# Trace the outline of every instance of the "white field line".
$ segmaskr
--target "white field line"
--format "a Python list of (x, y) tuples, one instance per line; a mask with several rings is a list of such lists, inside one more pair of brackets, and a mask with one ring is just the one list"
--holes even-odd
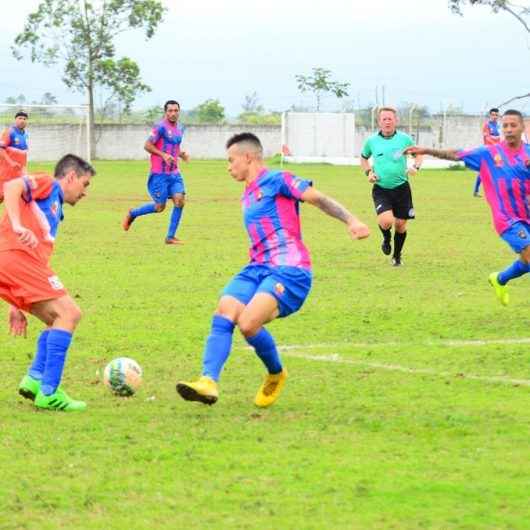
[(507, 345), (530, 344), (530, 338), (508, 338), (506, 339), (477, 339), (473, 340), (455, 339), (444, 339), (421, 342), (388, 342), (362, 343), (356, 342), (326, 343), (290, 345), (279, 346), (282, 351), (309, 349), (317, 349), (342, 348), (346, 347), (361, 348), (374, 348), (404, 346), (432, 346), (455, 347), (483, 346), (492, 345)]
[(498, 339), (472, 340), (450, 339), (435, 341), (429, 341), (421, 343), (392, 342), (372, 343), (327, 343), (300, 345), (289, 345), (279, 346), (279, 350), (287, 357), (294, 357), (312, 361), (345, 364), (361, 366), (378, 370), (392, 371), (416, 375), (426, 375), (445, 378), (450, 377), (458, 377), (464, 379), (480, 381), (490, 383), (497, 383), (513, 385), (530, 386), (530, 380), (512, 378), (508, 376), (487, 376), (459, 373), (454, 373), (426, 368), (413, 368), (396, 364), (390, 364), (371, 361), (357, 360), (343, 358), (338, 354), (314, 355), (299, 352), (308, 350), (323, 349), (327, 350), (347, 347), (360, 348), (389, 347), (415, 345), (458, 347), (466, 347), (491, 345), (530, 344), (530, 338), (511, 338), (507, 339)]

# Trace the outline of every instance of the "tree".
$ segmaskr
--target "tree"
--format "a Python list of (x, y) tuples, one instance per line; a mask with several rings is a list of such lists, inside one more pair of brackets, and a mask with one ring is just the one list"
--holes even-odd
[(258, 114), (263, 112), (264, 110), (263, 106), (259, 103), (259, 99), (258, 95), (256, 91), (255, 91), (250, 94), (245, 95), (244, 100), (242, 106), (244, 113), (249, 113)]
[(449, 0), (449, 6), (452, 11), (457, 14), (462, 15), (462, 7), (466, 5), (476, 6), (474, 5), (488, 6), (495, 13), (502, 11), (506, 12), (513, 16), (522, 24), (526, 31), (530, 33), (530, 4), (518, 3), (516, 4), (507, 0)]
[(193, 109), (190, 113), (190, 117), (201, 123), (219, 123), (225, 120), (225, 110), (218, 99), (208, 99)]
[(316, 112), (320, 110), (321, 99), (323, 94), (331, 92), (339, 99), (348, 95), (348, 89), (351, 83), (342, 83), (330, 80), (331, 71), (320, 67), (314, 67), (312, 75), (296, 75), (295, 78), (297, 82), (298, 89), (303, 93), (308, 92), (313, 92), (316, 99)]
[(49, 92), (45, 92), (42, 97), (40, 103), (43, 105), (54, 105), (58, 103), (57, 99), (53, 94)]
[(94, 92), (97, 85), (109, 90), (124, 106), (127, 112), (137, 95), (151, 89), (141, 81), (138, 65), (128, 57), (116, 58), (116, 51), (114, 43), (116, 36), (130, 29), (139, 29), (143, 31), (147, 39), (152, 37), (163, 17), (165, 10), (160, 0), (43, 0), (35, 11), (28, 16), (23, 31), (16, 37), (12, 51), (14, 56), (19, 60), (23, 58), (22, 50), (28, 50), (31, 61), (49, 66), (61, 63), (64, 67), (62, 80), (68, 87), (83, 93), (87, 93), (91, 128), (92, 157), (95, 157), (94, 111)]

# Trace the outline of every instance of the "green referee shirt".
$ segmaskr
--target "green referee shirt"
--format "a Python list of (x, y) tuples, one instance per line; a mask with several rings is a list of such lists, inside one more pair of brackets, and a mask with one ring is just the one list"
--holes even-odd
[(403, 153), (404, 149), (414, 145), (413, 139), (408, 135), (400, 131), (396, 131), (391, 137), (384, 137), (381, 132), (371, 136), (366, 141), (361, 152), (361, 156), (366, 159), (372, 158), (372, 164), (374, 172), (378, 176), (377, 185), (384, 188), (392, 189), (408, 181), (406, 156)]

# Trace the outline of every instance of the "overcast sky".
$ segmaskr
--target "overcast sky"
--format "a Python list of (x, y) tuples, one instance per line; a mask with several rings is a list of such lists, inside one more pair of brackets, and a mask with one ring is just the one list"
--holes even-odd
[[(357, 105), (367, 106), (374, 103), (376, 87), (385, 86), (386, 103), (398, 104), (409, 101), (428, 106), (435, 111), (448, 104), (459, 105), (469, 112), (480, 112), (513, 96), (530, 92), (530, 41), (522, 26), (508, 14), (492, 14), (489, 9), (481, 7), (467, 8), (464, 17), (452, 16), (445, 0), (280, 0), (261, 2), (249, 0), (186, 0), (165, 0), (169, 12), (154, 38), (146, 42), (139, 32), (132, 32), (120, 41), (119, 52), (136, 60), (140, 66), (143, 79), (154, 90), (136, 101), (136, 108), (157, 105), (169, 98), (178, 99), (187, 110), (210, 98), (218, 98), (231, 116), (238, 114), (245, 95), (256, 91), (262, 104), (268, 109), (286, 110), (293, 104), (312, 102), (298, 93), (294, 75), (309, 74), (315, 65), (330, 69), (337, 80), (351, 83), (350, 95)], [(28, 99), (40, 99), (44, 92), (51, 92), (63, 103), (83, 103), (83, 95), (69, 92), (61, 82), (61, 68), (48, 69), (29, 61), (17, 62), (12, 58), (9, 48), (29, 13), (37, 7), (39, 0), (22, 0), (10, 4), (8, 17), (0, 16), (0, 100), (23, 93)], [(524, 100), (518, 107), (530, 112), (530, 101)]]

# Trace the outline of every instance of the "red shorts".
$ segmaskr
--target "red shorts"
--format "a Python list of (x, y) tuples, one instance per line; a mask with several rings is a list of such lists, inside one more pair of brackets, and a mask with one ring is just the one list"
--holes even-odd
[(0, 298), (22, 310), (29, 311), (32, 304), (45, 300), (57, 299), (68, 294), (66, 290), (54, 272), (46, 265), (21, 250), (0, 251)]

